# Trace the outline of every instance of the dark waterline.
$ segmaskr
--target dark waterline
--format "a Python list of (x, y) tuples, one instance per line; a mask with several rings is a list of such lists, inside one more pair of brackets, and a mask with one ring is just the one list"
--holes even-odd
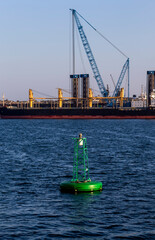
[[(94, 239), (105, 239), (109, 240), (114, 239), (155, 239), (155, 179), (154, 175), (155, 171), (155, 120), (0, 120), (0, 215), (0, 239)], [(76, 137), (81, 131), (86, 138), (87, 137), (90, 172), (91, 179), (102, 181), (103, 185), (103, 192), (91, 194), (87, 193), (74, 195), (75, 194), (62, 194), (59, 190), (59, 186), (62, 181), (71, 179), (72, 175), (73, 150), (72, 137)]]

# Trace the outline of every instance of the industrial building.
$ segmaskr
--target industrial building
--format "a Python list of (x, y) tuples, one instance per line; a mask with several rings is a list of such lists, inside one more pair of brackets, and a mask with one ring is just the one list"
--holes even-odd
[(75, 101), (74, 99), (72, 100), (73, 104), (74, 107), (78, 107), (79, 105), (78, 97), (79, 98), (81, 97), (83, 101), (81, 102), (83, 102), (82, 106), (85, 107), (89, 106), (88, 105), (88, 100), (87, 102), (89, 95), (89, 74), (73, 74), (75, 75), (70, 75), (71, 82), (72, 94), (72, 98), (75, 98)]
[(151, 95), (155, 88), (155, 71), (147, 71), (146, 87), (147, 97), (147, 107), (151, 106)]
[(155, 107), (155, 89), (153, 89), (153, 91), (151, 93), (151, 107)]
[(143, 98), (139, 99), (141, 98), (135, 98), (137, 99), (132, 99), (131, 102), (131, 107), (134, 108), (146, 108), (146, 99), (141, 99)]

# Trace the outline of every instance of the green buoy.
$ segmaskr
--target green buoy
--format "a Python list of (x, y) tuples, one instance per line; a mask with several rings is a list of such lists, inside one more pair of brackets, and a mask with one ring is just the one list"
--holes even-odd
[(87, 148), (87, 143), (86, 138), (83, 138), (81, 133), (79, 136), (79, 138), (73, 138), (74, 142), (74, 154), (73, 173), (73, 177), (71, 181), (69, 182), (62, 182), (60, 185), (60, 190), (63, 192), (88, 192), (101, 191), (102, 189), (102, 182), (91, 181), (90, 177), (89, 176), (88, 155)]

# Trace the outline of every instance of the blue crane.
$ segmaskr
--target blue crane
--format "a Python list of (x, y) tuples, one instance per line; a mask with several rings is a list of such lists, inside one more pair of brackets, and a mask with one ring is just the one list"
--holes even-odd
[(99, 88), (101, 93), (103, 97), (107, 97), (108, 96), (108, 92), (104, 85), (103, 81), (98, 68), (92, 52), (86, 36), (85, 34), (82, 26), (77, 15), (77, 14), (85, 21), (103, 38), (120, 53), (125, 57), (128, 58), (123, 66), (122, 70), (116, 85), (112, 96), (114, 97), (118, 96), (122, 82), (127, 71), (128, 69), (128, 99), (129, 97), (129, 58), (115, 45), (104, 36), (96, 29), (74, 9), (70, 9), (76, 21), (77, 26), (82, 42), (86, 53), (90, 64)]
[(108, 95), (108, 93), (105, 87), (101, 76), (98, 68), (94, 57), (90, 47), (89, 43), (85, 34), (82, 26), (77, 15), (77, 14), (76, 10), (72, 9), (69, 9), (72, 11), (72, 15), (73, 14), (76, 21), (77, 26), (82, 42), (86, 53), (90, 64), (95, 78), (97, 82), (98, 86), (103, 97), (107, 97)]
[[(129, 58), (128, 58), (123, 66), (123, 67), (118, 80), (113, 93), (112, 97), (114, 97), (118, 96), (120, 89), (120, 87), (121, 85), (127, 70), (129, 71)], [(128, 87), (128, 92), (129, 90), (129, 85)], [(129, 93), (128, 94), (129, 96)]]

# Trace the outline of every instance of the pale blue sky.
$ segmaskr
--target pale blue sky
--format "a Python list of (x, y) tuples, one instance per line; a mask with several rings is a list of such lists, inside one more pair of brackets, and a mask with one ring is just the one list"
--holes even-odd
[[(155, 0), (56, 0), (0, 0), (0, 31), (1, 35), (0, 40), (0, 89), (1, 99), (4, 92), (6, 98), (14, 100), (27, 100), (29, 88), (45, 93), (52, 96), (57, 96), (57, 88), (60, 87), (65, 89), (69, 89), (69, 75), (71, 72), (70, 60), (71, 40), (71, 15), (70, 8), (74, 8), (95, 27), (126, 54), (130, 59), (130, 95), (135, 93), (140, 94), (142, 83), (145, 88), (146, 80), (146, 70), (155, 70)], [(109, 83), (110, 91), (113, 91), (113, 85), (110, 76), (111, 73), (116, 83), (126, 58), (122, 56), (98, 35), (81, 19), (80, 20), (83, 26), (101, 74), (105, 85)], [(98, 89), (82, 45), (79, 38), (81, 52), (85, 67), (86, 73), (90, 73), (90, 84), (93, 89)], [(85, 73), (83, 65), (81, 63), (78, 45), (78, 40), (76, 43), (76, 73)], [(122, 86), (126, 87), (126, 80), (125, 78)]]

